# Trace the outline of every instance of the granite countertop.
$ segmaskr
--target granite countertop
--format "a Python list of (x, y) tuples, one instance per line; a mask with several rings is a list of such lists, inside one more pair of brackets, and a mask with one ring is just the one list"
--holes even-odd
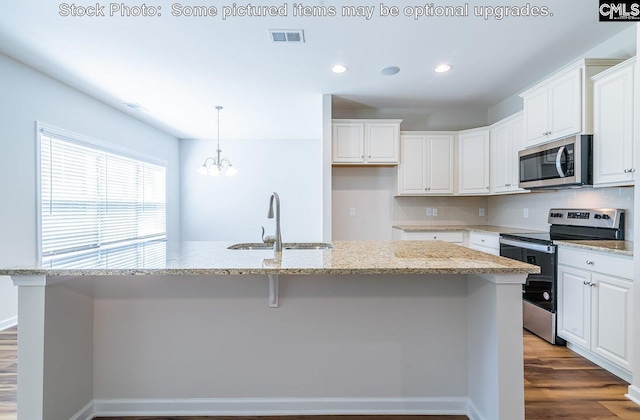
[(487, 225), (436, 225), (422, 224), (418, 225), (404, 224), (397, 224), (392, 227), (408, 232), (439, 231), (471, 231), (483, 233), (493, 233), (497, 234), (506, 233), (504, 234), (513, 233), (545, 233), (542, 231), (527, 229), (516, 228)]
[(606, 252), (616, 254), (629, 256), (633, 256), (633, 241), (609, 240), (589, 240), (587, 241), (554, 241), (557, 245), (584, 249), (602, 252)]
[[(280, 261), (274, 258), (275, 253), (272, 249), (260, 250), (229, 250), (227, 242), (184, 242), (174, 245), (166, 244), (166, 261), (157, 260), (147, 266), (132, 267), (126, 266), (110, 267), (103, 261), (98, 267), (88, 263), (57, 268), (35, 267), (0, 268), (0, 275), (45, 275), (49, 276), (108, 275), (204, 275), (281, 274), (285, 275), (316, 274), (342, 275), (355, 274), (512, 274), (539, 273), (539, 267), (473, 250), (457, 245), (441, 241), (335, 241), (331, 250), (283, 250)], [(123, 260), (116, 258), (116, 263)]]

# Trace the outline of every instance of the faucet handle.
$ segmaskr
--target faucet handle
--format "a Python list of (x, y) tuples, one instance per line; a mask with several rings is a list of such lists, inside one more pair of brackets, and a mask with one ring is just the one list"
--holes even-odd
[(275, 237), (276, 236), (272, 235), (265, 236), (265, 229), (266, 228), (262, 227), (262, 239), (263, 243), (274, 243), (275, 241)]

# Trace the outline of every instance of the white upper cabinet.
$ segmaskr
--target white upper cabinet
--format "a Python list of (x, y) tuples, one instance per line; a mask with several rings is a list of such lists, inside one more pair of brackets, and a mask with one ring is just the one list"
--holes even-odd
[(635, 169), (633, 148), (634, 80), (635, 57), (593, 77), (594, 91), (594, 185), (608, 186), (617, 185), (633, 185)]
[(620, 62), (622, 60), (596, 59), (583, 59), (538, 84), (520, 95), (524, 101), (524, 147), (531, 147), (577, 133), (591, 133), (593, 129), (593, 97), (591, 76), (595, 75)]
[(463, 131), (459, 132), (458, 137), (458, 193), (461, 195), (466, 195), (489, 194), (490, 190), (489, 169), (489, 147), (490, 145), (488, 128), (482, 128)]
[(332, 127), (332, 160), (334, 164), (378, 164), (398, 164), (399, 158), (399, 133), (401, 120), (333, 120)]
[(454, 153), (455, 135), (450, 133), (411, 132), (401, 134), (401, 158), (399, 168), (399, 195), (450, 195), (454, 193)]
[(518, 187), (519, 175), (519, 164), (518, 151), (523, 148), (522, 142), (523, 138), (523, 113), (520, 112), (492, 125), (490, 132), (491, 194), (497, 194), (519, 192), (524, 192), (525, 190)]

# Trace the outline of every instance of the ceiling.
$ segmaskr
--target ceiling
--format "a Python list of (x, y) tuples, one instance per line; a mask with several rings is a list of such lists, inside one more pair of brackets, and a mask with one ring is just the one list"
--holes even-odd
[[(38, 0), (5, 0), (0, 18), (0, 51), (100, 100), (180, 138), (215, 138), (215, 105), (222, 105), (221, 130), (222, 138), (317, 138), (320, 129), (321, 94), (333, 94), (342, 99), (341, 105), (405, 110), (477, 108), (486, 109), (527, 87), (597, 45), (634, 24), (626, 22), (598, 23), (598, 0), (528, 1), (471, 1), (468, 16), (407, 18), (403, 14), (404, 6), (424, 6), (425, 2), (406, 0), (311, 0), (303, 5), (337, 9), (336, 17), (294, 17), (294, 3), (283, 0), (264, 0), (252, 2), (258, 5), (286, 6), (287, 17), (221, 17), (223, 6), (252, 4), (242, 0), (208, 0), (198, 4), (218, 7), (217, 17), (172, 16), (173, 7), (185, 9), (197, 3), (160, 0), (145, 3), (158, 7), (160, 16), (122, 17), (118, 12), (109, 17), (109, 3), (102, 3), (106, 17), (60, 17), (60, 3)], [(474, 4), (549, 6), (550, 17), (475, 17)], [(304, 29), (304, 44), (271, 44), (267, 29)], [(341, 6), (374, 6), (373, 18), (341, 16)], [(398, 6), (400, 17), (379, 17), (381, 3)], [(452, 72), (436, 75), (432, 69), (444, 61), (453, 65)], [(383, 76), (378, 72), (386, 66), (397, 66), (402, 69), (396, 76)], [(350, 71), (336, 76), (329, 70), (337, 62), (347, 65)], [(127, 102), (141, 104), (147, 111), (134, 111), (123, 105)], [(463, 6), (465, 2), (448, 1), (439, 4)], [(133, 0), (112, 4), (143, 5)], [(76, 5), (96, 5), (89, 1)]]

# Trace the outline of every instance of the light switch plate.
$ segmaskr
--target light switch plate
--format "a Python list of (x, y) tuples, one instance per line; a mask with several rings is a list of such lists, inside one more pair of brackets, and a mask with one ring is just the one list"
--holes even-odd
[(431, 216), (433, 215), (433, 211), (432, 208), (426, 208), (426, 216)]
[(528, 208), (524, 208), (523, 211), (523, 218), (528, 218), (529, 212)]
[(437, 216), (437, 208), (433, 208), (433, 216)]
[(484, 217), (485, 215), (485, 209), (483, 208), (479, 208), (479, 215), (480, 217)]
[(352, 207), (353, 208), (350, 208), (349, 212), (349, 216), (351, 217), (355, 217), (356, 215), (356, 209)]

